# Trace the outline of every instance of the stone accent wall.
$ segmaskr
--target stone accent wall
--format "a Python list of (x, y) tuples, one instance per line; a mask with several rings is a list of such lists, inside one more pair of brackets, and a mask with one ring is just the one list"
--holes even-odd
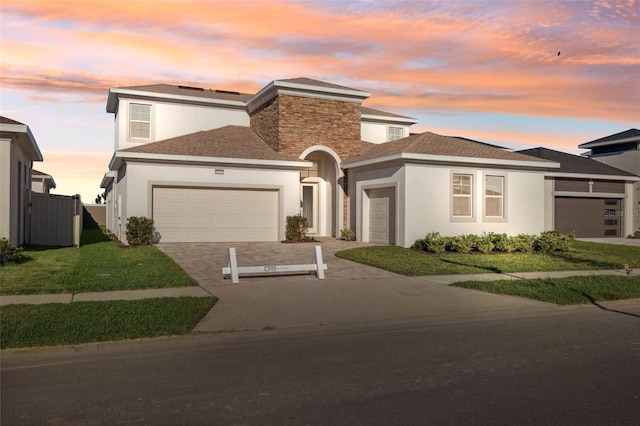
[(361, 146), (361, 127), (360, 104), (347, 102), (283, 95), (279, 99), (279, 148), (282, 153), (298, 156), (307, 148), (314, 145), (324, 145), (334, 150), (342, 161), (351, 158), (360, 154)]
[(360, 104), (354, 103), (285, 95), (279, 95), (252, 113), (250, 120), (250, 127), (275, 150), (290, 155), (297, 157), (307, 148), (314, 145), (324, 145), (334, 150), (343, 161), (361, 154), (361, 127)]
[(280, 151), (279, 140), (279, 98), (276, 97), (263, 105), (252, 113), (250, 120), (250, 126), (270, 147), (276, 151)]

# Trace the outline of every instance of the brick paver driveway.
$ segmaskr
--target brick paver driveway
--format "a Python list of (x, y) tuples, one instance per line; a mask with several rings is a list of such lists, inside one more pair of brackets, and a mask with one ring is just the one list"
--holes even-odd
[[(338, 258), (334, 253), (349, 248), (367, 246), (373, 244), (342, 241), (331, 238), (320, 238), (317, 243), (310, 243), (288, 244), (277, 242), (253, 243), (160, 243), (157, 247), (172, 258), (177, 263), (202, 286), (210, 286), (231, 285), (231, 279), (223, 279), (222, 270), (228, 263), (228, 247), (236, 247), (238, 266), (252, 266), (298, 264), (312, 263), (315, 245), (321, 245), (324, 262), (329, 267), (325, 274), (326, 280), (349, 280), (394, 277), (398, 275), (387, 271)], [(240, 284), (245, 280), (249, 280), (253, 283), (261, 281), (267, 283), (274, 280), (307, 281), (314, 281), (318, 279), (313, 275), (298, 275), (283, 276), (241, 277)]]

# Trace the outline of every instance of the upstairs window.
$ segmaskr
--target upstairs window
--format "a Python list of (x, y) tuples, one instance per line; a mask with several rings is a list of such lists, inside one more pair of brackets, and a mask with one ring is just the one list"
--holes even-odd
[(453, 197), (452, 204), (452, 215), (455, 217), (472, 217), (473, 212), (472, 203), (472, 181), (473, 183), (472, 175), (460, 174), (453, 174), (453, 178), (452, 193)]
[(504, 218), (504, 176), (485, 175), (485, 217), (492, 218)]
[(391, 141), (402, 138), (404, 137), (403, 128), (401, 127), (388, 127), (388, 130), (387, 141)]
[(130, 108), (129, 120), (130, 122), (130, 138), (135, 139), (150, 139), (151, 135), (151, 105), (131, 103)]

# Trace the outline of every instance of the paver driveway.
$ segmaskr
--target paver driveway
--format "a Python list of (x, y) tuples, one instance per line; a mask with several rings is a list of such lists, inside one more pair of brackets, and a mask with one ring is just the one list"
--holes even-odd
[[(374, 244), (343, 241), (330, 238), (319, 238), (318, 243), (310, 243), (288, 244), (277, 242), (249, 243), (160, 243), (157, 247), (172, 258), (177, 263), (202, 286), (212, 286), (231, 285), (231, 279), (224, 279), (221, 271), (228, 263), (228, 247), (235, 247), (239, 266), (281, 265), (292, 264), (305, 264), (312, 263), (315, 245), (321, 245), (324, 262), (329, 267), (325, 274), (326, 280), (345, 280), (368, 279), (398, 277), (394, 273), (342, 259), (335, 256), (336, 252), (345, 249), (366, 246)], [(294, 281), (317, 281), (315, 275), (308, 274), (304, 275), (297, 275), (258, 277), (240, 277), (240, 283), (246, 280), (251, 282)]]

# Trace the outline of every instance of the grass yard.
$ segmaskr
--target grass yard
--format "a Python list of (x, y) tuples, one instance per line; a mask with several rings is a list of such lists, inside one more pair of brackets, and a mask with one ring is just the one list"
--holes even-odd
[(624, 264), (629, 264), (631, 268), (640, 269), (640, 247), (605, 244), (579, 241), (574, 241), (571, 252), (539, 253), (482, 254), (431, 254), (395, 246), (375, 246), (356, 248), (337, 252), (335, 256), (405, 275), (414, 276), (485, 273), (501, 273), (547, 271), (622, 269)]
[(585, 304), (606, 301), (640, 298), (640, 276), (601, 276), (587, 276), (547, 279), (502, 280), (498, 281), (469, 281), (450, 284), (453, 286), (506, 295), (519, 296), (560, 305)]
[(90, 302), (76, 302), (68, 304), (51, 304), (33, 305), (23, 304), (3, 306), (0, 313), (1, 349), (73, 344), (186, 334), (201, 320), (217, 301), (214, 297), (200, 298), (190, 297)]
[(24, 253), (30, 260), (20, 264), (10, 264), (0, 267), (0, 295), (71, 293), (190, 286), (196, 286), (197, 282), (172, 260), (154, 246), (143, 246), (132, 248), (120, 248), (116, 242), (110, 240), (98, 227), (84, 229), (80, 248), (71, 247), (63, 248), (36, 247), (25, 248)]

